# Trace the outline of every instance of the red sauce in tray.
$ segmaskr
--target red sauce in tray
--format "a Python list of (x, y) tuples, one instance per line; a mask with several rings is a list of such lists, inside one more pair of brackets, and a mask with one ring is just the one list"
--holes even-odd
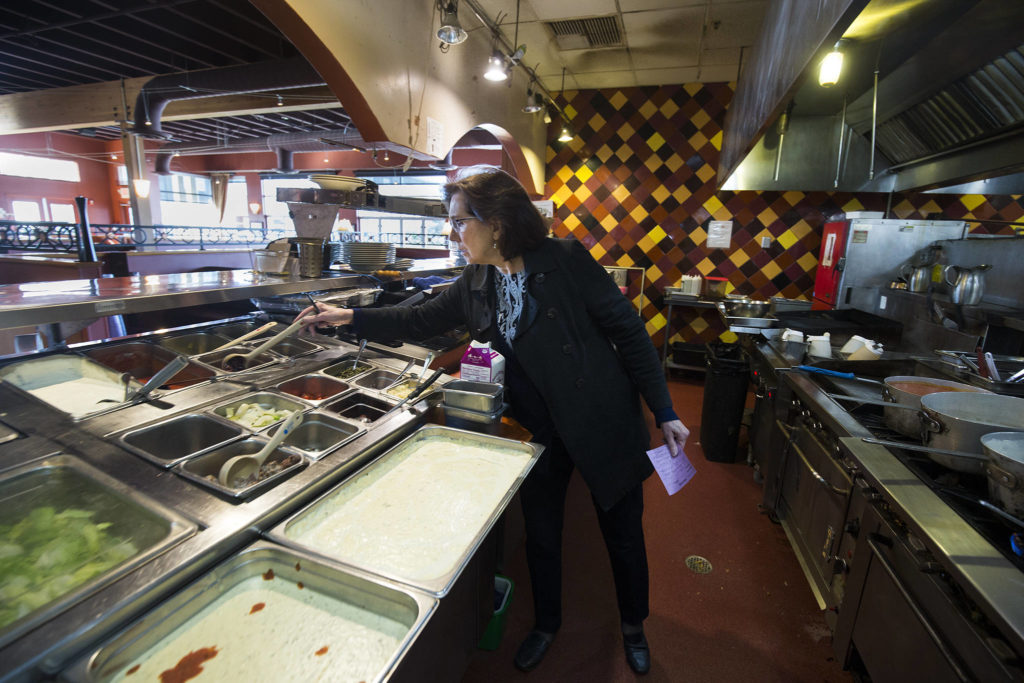
[(203, 664), (218, 654), (218, 649), (215, 646), (196, 650), (183, 657), (173, 669), (166, 670), (160, 674), (160, 683), (183, 683), (199, 675), (203, 670)]
[(268, 571), (261, 575), (264, 580), (270, 581), (268, 580), (273, 580), (275, 577), (274, 573), (272, 569), (269, 569)]
[(324, 646), (315, 652), (316, 656), (321, 656), (325, 655), (328, 651), (328, 646)]
[(254, 604), (251, 608), (249, 614), (253, 614), (260, 611), (264, 609), (266, 605), (262, 602)]
[(126, 676), (131, 675), (137, 672), (141, 665), (137, 664), (136, 665), (127, 670), (125, 674)]
[(891, 387), (914, 395), (921, 396), (939, 392), (971, 392), (972, 390), (967, 388), (939, 385), (926, 382), (914, 381), (899, 381), (890, 383)]

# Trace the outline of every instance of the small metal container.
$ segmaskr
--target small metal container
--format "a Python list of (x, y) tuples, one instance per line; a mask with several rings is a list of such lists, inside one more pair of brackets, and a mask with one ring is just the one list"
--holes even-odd
[(289, 338), (277, 343), (273, 348), (275, 352), (281, 355), (289, 357), (296, 357), (316, 352), (322, 350), (322, 347), (312, 342), (303, 339), (293, 338)]
[(261, 431), (279, 422), (285, 418), (281, 418), (269, 424), (253, 427), (240, 423), (228, 416), (229, 411), (234, 411), (244, 404), (256, 404), (265, 410), (271, 410), (278, 411), (282, 410), (297, 411), (303, 411), (308, 409), (307, 405), (284, 395), (271, 392), (258, 392), (217, 406), (212, 409), (213, 414), (238, 424), (245, 429), (256, 432)]
[(325, 405), (324, 410), (336, 413), (348, 419), (365, 424), (372, 423), (384, 415), (394, 405), (383, 400), (361, 392), (356, 392), (343, 397), (336, 401)]
[(339, 379), (348, 380), (358, 376), (369, 370), (374, 366), (363, 362), (353, 365), (353, 359), (347, 359), (331, 365), (321, 371), (325, 374)]
[(184, 460), (242, 437), (245, 432), (240, 425), (226, 423), (205, 414), (189, 414), (123, 434), (118, 439), (123, 446), (142, 457), (163, 467), (169, 468)]
[(491, 383), (466, 380), (454, 380), (443, 386), (443, 405), (455, 408), (489, 414), (502, 408), (503, 386), (497, 383)]
[(382, 391), (398, 379), (398, 374), (388, 370), (378, 369), (370, 372), (353, 381), (357, 386), (378, 391)]
[[(305, 417), (301, 425), (293, 429), (292, 433), (287, 436), (282, 445), (295, 450), (310, 459), (317, 460), (358, 437), (365, 432), (365, 428), (324, 414), (312, 413)], [(272, 437), (281, 426), (277, 425), (268, 432), (268, 437)]]
[(320, 405), (325, 401), (332, 399), (351, 389), (351, 385), (331, 377), (318, 374), (310, 374), (279, 383), (275, 389), (316, 405)]
[(175, 353), (191, 356), (209, 352), (231, 341), (229, 337), (207, 332), (199, 332), (158, 339), (156, 344)]
[(463, 409), (443, 404), (443, 409), (446, 426), (488, 434), (497, 435), (501, 433), (501, 417), (508, 405), (503, 403), (498, 410), (487, 413)]
[(221, 350), (195, 356), (195, 360), (206, 364), (217, 370), (227, 373), (236, 372), (243, 372), (270, 365), (281, 361), (281, 356), (269, 351), (264, 351), (253, 358), (248, 367), (241, 370), (233, 371), (227, 369), (222, 365), (227, 355), (239, 353), (245, 354), (250, 352), (254, 349), (240, 345)]
[(175, 466), (174, 471), (180, 475), (204, 486), (236, 499), (251, 497), (268, 489), (305, 466), (306, 462), (302, 456), (279, 447), (269, 454), (264, 462), (263, 467), (272, 466), (290, 459), (295, 461), (279, 471), (261, 480), (240, 488), (227, 487), (220, 483), (218, 477), (221, 468), (229, 458), (240, 455), (253, 455), (259, 452), (268, 440), (258, 437), (250, 437), (241, 441), (237, 441), (182, 462)]
[(15, 362), (0, 368), (0, 379), (65, 413), (76, 421), (121, 408), (127, 390), (137, 390), (143, 386), (134, 380), (130, 380), (127, 388), (118, 373), (103, 365), (77, 354), (66, 353)]
[[(178, 356), (175, 352), (149, 342), (129, 342), (90, 349), (84, 352), (88, 357), (118, 372), (127, 372), (136, 380), (143, 384)], [(213, 369), (190, 361), (187, 365), (165, 384), (160, 387), (169, 390), (180, 389), (206, 381), (216, 374)]]
[[(161, 658), (161, 651), (174, 646), (176, 636), (202, 624), (220, 635), (216, 642), (222, 654), (206, 663), (207, 675), (214, 680), (312, 680), (325, 671), (334, 679), (375, 681), (388, 681), (406, 653), (417, 646), (417, 638), (438, 606), (437, 599), (366, 573), (329, 566), (307, 554), (261, 541), (226, 560), (63, 671), (61, 679), (79, 683), (116, 680), (134, 667)], [(384, 653), (378, 665), (356, 670), (350, 662), (365, 662), (366, 651), (359, 651), (363, 639), (347, 638), (334, 627), (319, 633), (310, 630), (310, 623), (339, 617), (362, 624), (394, 643), (394, 649)], [(242, 614), (225, 617), (223, 606), (235, 596)], [(178, 661), (190, 651), (167, 651), (169, 659)], [(290, 602), (299, 609), (285, 609)], [(287, 647), (280, 646), (281, 639), (287, 640)], [(139, 676), (153, 673), (141, 669)]]
[[(19, 552), (28, 557), (43, 548), (59, 553), (62, 528), (55, 523), (62, 514), (69, 513), (74, 517), (88, 512), (92, 525), (109, 524), (102, 531), (111, 543), (118, 539), (129, 546), (117, 545), (125, 559), (99, 571), (88, 571), (88, 564), (103, 558), (79, 550), (77, 555), (64, 560), (76, 562), (86, 574), (77, 576), (75, 570), (67, 571), (57, 586), (36, 570), (30, 579), (41, 584), (28, 587), (37, 600), (49, 592), (52, 598), (33, 603), (29, 612), (6, 623), (0, 623), (0, 647), (27, 631), (54, 617), (67, 608), (170, 548), (196, 532), (196, 525), (137, 491), (72, 456), (59, 455), (13, 469), (0, 476), (0, 527), (11, 527), (37, 514), (53, 518), (53, 523), (37, 521), (34, 536), (18, 541), (23, 546)], [(14, 575), (0, 574), (0, 588), (7, 588)], [(4, 598), (6, 605), (12, 606), (18, 591), (13, 591), (12, 595)], [(68, 546), (72, 548), (82, 540), (68, 538)], [(52, 528), (52, 537), (46, 536)]]

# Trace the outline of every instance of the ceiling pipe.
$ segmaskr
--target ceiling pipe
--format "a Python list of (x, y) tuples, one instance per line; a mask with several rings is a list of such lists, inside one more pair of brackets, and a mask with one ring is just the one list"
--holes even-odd
[(140, 91), (135, 102), (133, 132), (145, 137), (158, 138), (167, 137), (160, 125), (162, 114), (167, 105), (172, 101), (307, 87), (325, 85), (324, 80), (305, 59), (298, 57), (292, 59), (164, 75), (149, 80)]

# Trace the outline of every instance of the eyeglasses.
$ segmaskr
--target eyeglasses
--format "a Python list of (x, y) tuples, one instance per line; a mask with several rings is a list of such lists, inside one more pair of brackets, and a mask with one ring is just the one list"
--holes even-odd
[(454, 232), (461, 236), (465, 231), (469, 221), (478, 220), (475, 216), (457, 217), (453, 217), (449, 216), (447, 220), (452, 227)]

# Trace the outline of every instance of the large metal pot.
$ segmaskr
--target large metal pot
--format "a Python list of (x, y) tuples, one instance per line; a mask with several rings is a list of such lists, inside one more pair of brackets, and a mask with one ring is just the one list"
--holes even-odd
[(1018, 517), (1024, 517), (1024, 432), (992, 432), (981, 437), (982, 447), (987, 458), (986, 471), (988, 475), (988, 487), (990, 498), (1007, 512)]
[(985, 457), (979, 440), (987, 433), (1003, 431), (1024, 432), (1024, 399), (995, 394), (944, 392), (924, 396), (921, 401), (924, 444), (934, 448), (978, 454), (977, 457), (954, 456), (929, 453), (929, 457), (940, 464), (954, 470), (973, 473), (984, 474)]
[(912, 409), (883, 407), (883, 411), (885, 424), (895, 431), (909, 437), (922, 438), (922, 426), (919, 414), (922, 396), (943, 392), (994, 393), (985, 389), (954, 381), (920, 376), (891, 376), (885, 378), (882, 392), (884, 400)]

